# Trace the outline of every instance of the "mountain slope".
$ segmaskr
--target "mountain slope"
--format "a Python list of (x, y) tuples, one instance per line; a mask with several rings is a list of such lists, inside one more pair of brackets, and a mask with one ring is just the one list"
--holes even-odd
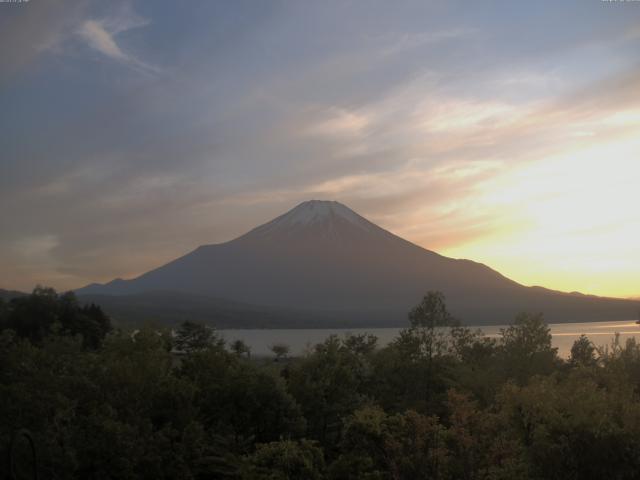
[(406, 313), (428, 289), (444, 291), (452, 312), (468, 324), (508, 322), (520, 310), (544, 311), (549, 321), (580, 321), (634, 318), (634, 302), (569, 294), (522, 286), (484, 265), (467, 260), (454, 260), (417, 246), (379, 227), (337, 202), (309, 201), (301, 204), (285, 214), (230, 242), (203, 246), (180, 258), (131, 280), (116, 280), (104, 285), (93, 284), (78, 291), (79, 295), (139, 295), (156, 291), (169, 291), (185, 294), (220, 298), (240, 303), (304, 311), (331, 312), (332, 319), (342, 315), (345, 322), (358, 319), (358, 324), (369, 318), (372, 323), (400, 324), (406, 320)]

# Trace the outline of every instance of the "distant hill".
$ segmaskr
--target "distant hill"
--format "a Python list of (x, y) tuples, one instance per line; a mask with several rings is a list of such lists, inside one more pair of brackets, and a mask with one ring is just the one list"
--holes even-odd
[(174, 320), (188, 314), (237, 322), (237, 326), (275, 325), (320, 326), (339, 324), (406, 325), (407, 312), (427, 290), (442, 290), (453, 314), (466, 324), (472, 325), (509, 323), (519, 311), (542, 311), (550, 323), (633, 319), (637, 315), (638, 302), (554, 291), (538, 287), (524, 287), (482, 264), (471, 261), (448, 258), (413, 244), (375, 225), (340, 203), (324, 201), (309, 201), (301, 204), (285, 214), (229, 242), (202, 246), (182, 257), (131, 280), (118, 279), (103, 285), (93, 284), (76, 291), (83, 298), (91, 298), (104, 305), (109, 313), (119, 311), (121, 315), (155, 315)]
[(28, 294), (21, 292), (17, 291), (0, 289), (0, 296), (3, 300), (8, 301), (14, 298), (25, 296)]

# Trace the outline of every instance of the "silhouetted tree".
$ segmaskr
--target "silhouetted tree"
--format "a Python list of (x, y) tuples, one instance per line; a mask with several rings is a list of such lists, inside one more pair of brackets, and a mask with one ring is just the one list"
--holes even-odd
[(322, 343), (316, 345), (314, 351), (303, 359), (295, 363), (290, 370), (289, 379), (289, 389), (301, 407), (307, 421), (309, 437), (320, 441), (323, 446), (335, 447), (335, 441), (339, 437), (343, 419), (364, 401), (362, 388), (366, 385), (366, 365), (359, 356), (346, 349), (338, 337), (333, 334)]
[(441, 354), (445, 350), (447, 342), (444, 327), (451, 327), (457, 324), (447, 309), (444, 294), (437, 291), (429, 291), (418, 304), (409, 313), (410, 327), (407, 340), (412, 345), (418, 349), (417, 353), (426, 363), (424, 383), (425, 389), (424, 393), (427, 403), (432, 393), (433, 367), (434, 357)]
[(375, 350), (377, 346), (378, 339), (375, 335), (367, 334), (349, 334), (343, 339), (343, 344), (346, 349), (357, 355), (364, 355), (364, 356), (372, 354)]
[(50, 334), (53, 326), (59, 319), (58, 296), (55, 290), (51, 288), (46, 288), (38, 286), (33, 291), (31, 295), (12, 299), (9, 303), (9, 311), (7, 317), (6, 326), (16, 332), (18, 336), (29, 340), (33, 343), (40, 343), (46, 336)]
[(177, 351), (185, 353), (192, 353), (205, 350), (217, 344), (222, 344), (223, 342), (216, 334), (215, 330), (211, 327), (190, 321), (183, 321), (175, 332), (174, 345)]
[(54, 289), (41, 287), (36, 287), (31, 295), (12, 299), (5, 309), (4, 318), (4, 327), (13, 329), (20, 337), (26, 338), (37, 344), (42, 342), (47, 336), (54, 334), (75, 336), (80, 335), (86, 348), (97, 349), (112, 328), (110, 319), (100, 307), (93, 304), (86, 306), (81, 306), (73, 292), (68, 292), (58, 295)]
[(287, 440), (256, 445), (256, 451), (248, 458), (250, 467), (242, 478), (248, 480), (319, 480), (323, 477), (324, 463), (323, 452), (314, 442), (306, 440), (297, 441)]
[(237, 339), (231, 343), (229, 347), (233, 353), (239, 357), (245, 356), (250, 359), (251, 350), (249, 346), (241, 339)]
[(575, 341), (571, 348), (569, 362), (575, 366), (590, 366), (594, 365), (596, 361), (595, 354), (595, 348), (587, 336), (583, 334)]
[(283, 343), (277, 343), (271, 346), (270, 345), (270, 350), (273, 352), (276, 357), (276, 361), (287, 358), (290, 352), (290, 347), (287, 345)]
[(7, 302), (5, 302), (3, 298), (0, 297), (0, 331), (4, 329), (4, 328), (8, 328), (6, 323), (7, 321), (8, 311), (8, 307)]
[(523, 385), (529, 377), (536, 374), (548, 374), (552, 372), (557, 362), (557, 348), (552, 347), (552, 338), (549, 327), (544, 321), (542, 314), (535, 314), (521, 313), (516, 318), (513, 324), (505, 329), (501, 329), (501, 362), (508, 378), (515, 380)]

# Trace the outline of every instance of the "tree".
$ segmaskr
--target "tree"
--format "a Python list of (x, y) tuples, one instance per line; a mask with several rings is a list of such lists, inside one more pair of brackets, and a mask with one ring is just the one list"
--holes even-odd
[(100, 346), (105, 337), (112, 329), (109, 317), (102, 311), (101, 307), (92, 303), (89, 305), (80, 306), (77, 298), (73, 292), (67, 292), (58, 296), (58, 304), (59, 312), (58, 323), (60, 327), (60, 333), (71, 335), (81, 335), (83, 339), (83, 345), (88, 348), (96, 349)]
[(368, 382), (366, 364), (361, 357), (346, 349), (338, 337), (333, 334), (322, 343), (317, 345), (312, 353), (299, 361), (292, 364), (289, 375), (289, 389), (300, 405), (307, 422), (307, 432), (310, 437), (321, 442), (324, 447), (336, 448), (336, 441), (340, 434), (343, 419), (364, 402), (363, 388)]
[(251, 349), (242, 339), (237, 339), (230, 344), (230, 348), (233, 353), (239, 357), (245, 356), (245, 355), (249, 358), (251, 354)]
[(499, 360), (497, 342), (495, 338), (490, 338), (484, 335), (481, 330), (473, 331), (467, 327), (458, 326), (451, 328), (449, 351), (455, 360), (449, 373), (451, 379), (449, 383), (462, 391), (471, 392), (484, 404), (490, 404), (503, 378), (500, 369), (496, 367)]
[(409, 314), (409, 318), (412, 328), (424, 328), (432, 330), (437, 327), (449, 326), (453, 324), (453, 318), (447, 309), (444, 294), (438, 291), (429, 291), (424, 296), (420, 303), (413, 308)]
[(519, 442), (528, 460), (532, 478), (541, 478), (553, 480), (618, 478), (623, 479), (635, 479), (640, 465), (640, 406), (631, 390), (623, 387), (608, 391), (586, 376), (584, 371), (576, 368), (565, 378), (559, 375), (533, 377), (526, 386), (522, 387), (512, 384), (505, 385), (495, 404), (501, 431)]
[(512, 324), (506, 329), (500, 329), (501, 338), (501, 362), (507, 377), (523, 385), (529, 377), (536, 374), (550, 374), (558, 360), (556, 347), (552, 347), (552, 338), (549, 327), (544, 320), (542, 314), (536, 314), (520, 313)]
[(175, 332), (174, 345), (177, 351), (185, 353), (191, 353), (205, 350), (211, 347), (215, 344), (220, 344), (225, 342), (218, 338), (214, 329), (210, 327), (197, 323), (189, 321), (183, 321)]
[(324, 467), (324, 460), (322, 450), (314, 442), (304, 439), (300, 441), (284, 440), (263, 444), (257, 444), (255, 453), (249, 457), (250, 468), (241, 478), (249, 480), (321, 480)]
[(53, 326), (59, 320), (58, 295), (54, 289), (37, 286), (29, 296), (14, 298), (9, 303), (9, 310), (6, 322), (6, 327), (14, 330), (19, 337), (25, 338), (36, 344), (41, 343), (46, 336), (50, 334)]
[(423, 298), (420, 303), (411, 310), (409, 314), (410, 326), (410, 332), (418, 341), (423, 355), (424, 355), (430, 363), (435, 355), (441, 353), (446, 344), (444, 339), (445, 333), (441, 330), (436, 330), (439, 328), (454, 326), (456, 323), (447, 309), (444, 296), (441, 292), (433, 291), (429, 291)]
[(8, 306), (7, 304), (1, 296), (0, 299), (0, 331), (8, 327), (6, 325), (8, 313)]
[(377, 346), (378, 338), (374, 335), (363, 333), (365, 334), (349, 334), (344, 338), (342, 342), (345, 348), (357, 355), (362, 355), (364, 356), (369, 355), (374, 352)]
[(569, 363), (574, 366), (589, 366), (594, 365), (596, 361), (595, 356), (595, 348), (586, 335), (582, 334), (574, 343), (571, 349)]
[(92, 303), (81, 307), (80, 312), (89, 319), (88, 328), (84, 331), (83, 336), (86, 343), (95, 348), (97, 348), (102, 342), (108, 333), (112, 331), (111, 319), (106, 315), (100, 306)]
[(345, 422), (344, 434), (340, 445), (342, 454), (330, 467), (330, 478), (341, 479), (397, 479), (448, 478), (444, 474), (449, 463), (445, 429), (434, 416), (424, 416), (410, 410), (400, 414), (388, 415), (379, 407), (367, 406), (357, 410)]
[(240, 361), (237, 356), (230, 353), (222, 348), (215, 347), (188, 355), (181, 363), (179, 376), (197, 387), (197, 394), (193, 400), (199, 411), (204, 427), (219, 434), (228, 436), (228, 442), (239, 450), (243, 449), (247, 442), (268, 442), (276, 440), (282, 436), (297, 436), (305, 428), (299, 407), (292, 396), (286, 389), (283, 379), (269, 370), (262, 368), (255, 362)]
[(39, 344), (47, 337), (53, 334), (74, 336), (78, 335), (82, 336), (84, 348), (96, 349), (100, 346), (105, 337), (112, 330), (110, 318), (95, 304), (81, 306), (73, 291), (58, 295), (54, 289), (37, 286), (31, 295), (12, 299), (4, 315), (4, 327), (13, 329), (20, 337), (29, 339), (33, 343)]
[(421, 372), (422, 380), (416, 385), (422, 385), (424, 402), (428, 404), (432, 397), (434, 370), (434, 358), (445, 352), (447, 344), (447, 338), (444, 328), (456, 325), (455, 321), (447, 309), (444, 295), (437, 291), (429, 291), (424, 296), (420, 303), (413, 308), (409, 313), (410, 328), (402, 332), (392, 346), (405, 356), (404, 360), (415, 364)]
[(276, 357), (276, 361), (287, 358), (290, 352), (290, 347), (287, 345), (283, 343), (276, 343), (270, 347), (270, 349), (274, 354)]

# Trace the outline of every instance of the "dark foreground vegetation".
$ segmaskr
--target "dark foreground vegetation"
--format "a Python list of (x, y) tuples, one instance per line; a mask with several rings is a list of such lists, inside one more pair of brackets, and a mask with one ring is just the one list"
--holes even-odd
[(632, 339), (622, 346), (616, 341), (606, 350), (596, 351), (585, 336), (576, 342), (567, 361), (557, 358), (548, 329), (540, 316), (523, 314), (495, 340), (454, 324), (439, 293), (429, 293), (409, 315), (410, 324), (389, 347), (377, 348), (375, 336), (331, 337), (301, 358), (287, 358), (286, 348), (277, 349), (278, 359), (254, 359), (242, 341), (226, 345), (207, 327), (185, 323), (176, 334), (146, 328), (134, 333), (114, 330), (98, 306), (79, 306), (72, 294), (58, 295), (49, 289), (37, 289), (33, 295), (0, 303), (0, 426), (1, 472), (10, 473), (4, 459), (12, 456), (16, 475), (31, 468), (31, 454), (17, 441), (10, 456), (9, 446), (17, 431), (27, 428), (35, 442), (40, 478), (157, 479), (430, 479), (640, 479), (640, 347)]

